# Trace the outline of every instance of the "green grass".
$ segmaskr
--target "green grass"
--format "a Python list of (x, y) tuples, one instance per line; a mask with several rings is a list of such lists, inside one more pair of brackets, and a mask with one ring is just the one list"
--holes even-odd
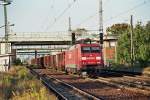
[(3, 100), (11, 100), (9, 99), (14, 100), (55, 100), (56, 98), (53, 94), (48, 92), (45, 87), (41, 84), (41, 82), (34, 77), (29, 71), (29, 70), (22, 66), (16, 66), (12, 68), (11, 68), (9, 72), (5, 73), (0, 73), (0, 90), (3, 90), (0, 93), (0, 100), (2, 99)]

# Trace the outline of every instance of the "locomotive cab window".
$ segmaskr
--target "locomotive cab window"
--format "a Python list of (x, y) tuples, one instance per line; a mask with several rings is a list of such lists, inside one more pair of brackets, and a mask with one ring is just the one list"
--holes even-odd
[(91, 51), (90, 47), (82, 47), (81, 50), (83, 53), (87, 53), (91, 52)]
[(91, 47), (91, 52), (94, 53), (99, 53), (100, 51), (100, 47)]
[(81, 49), (82, 53), (99, 53), (100, 51), (100, 47), (82, 47)]

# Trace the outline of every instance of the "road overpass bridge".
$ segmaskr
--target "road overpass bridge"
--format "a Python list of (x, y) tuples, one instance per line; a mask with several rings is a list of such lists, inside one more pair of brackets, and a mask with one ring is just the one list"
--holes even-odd
[[(51, 33), (41, 32), (13, 32), (15, 33), (11, 32), (13, 33), (9, 33), (8, 37), (8, 41), (5, 41), (5, 37), (0, 37), (0, 43), (4, 43), (3, 44), (7, 43), (9, 47), (9, 53), (13, 53), (15, 55), (14, 60), (16, 57), (16, 55), (34, 55), (36, 50), (38, 54), (50, 54), (50, 52), (58, 52), (63, 51), (67, 49), (68, 49), (71, 44), (71, 39), (72, 41), (71, 34), (68, 34), (68, 32), (55, 32)], [(4, 46), (3, 48), (5, 48)], [(46, 50), (48, 51), (45, 51)]]
[[(55, 33), (56, 32), (52, 33), (45, 33), (39, 32), (35, 33), (35, 32), (33, 33), (9, 33), (8, 40), (7, 42), (10, 43), (11, 43), (12, 46), (17, 45), (22, 45), (20, 46), (25, 45), (67, 45), (71, 44), (71, 34), (66, 33), (68, 32), (64, 33), (59, 33), (61, 32)], [(5, 39), (4, 37), (0, 37), (0, 43), (4, 43), (6, 42)]]

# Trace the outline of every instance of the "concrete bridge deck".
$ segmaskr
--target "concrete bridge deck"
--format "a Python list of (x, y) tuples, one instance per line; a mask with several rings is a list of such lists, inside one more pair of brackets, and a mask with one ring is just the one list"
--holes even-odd
[[(70, 35), (67, 33), (42, 33), (38, 32), (36, 33), (10, 33), (8, 37), (8, 42), (12, 44), (13, 45), (38, 45), (42, 44), (51, 45), (57, 44), (55, 45), (70, 44), (71, 42), (71, 35)], [(0, 43), (4, 43), (6, 42), (4, 37), (0, 37)]]

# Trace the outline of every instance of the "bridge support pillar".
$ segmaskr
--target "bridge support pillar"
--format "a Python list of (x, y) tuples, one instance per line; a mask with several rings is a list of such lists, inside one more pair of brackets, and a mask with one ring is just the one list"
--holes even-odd
[(13, 56), (12, 57), (12, 61), (13, 63), (16, 59), (16, 49), (12, 49), (11, 51)]

